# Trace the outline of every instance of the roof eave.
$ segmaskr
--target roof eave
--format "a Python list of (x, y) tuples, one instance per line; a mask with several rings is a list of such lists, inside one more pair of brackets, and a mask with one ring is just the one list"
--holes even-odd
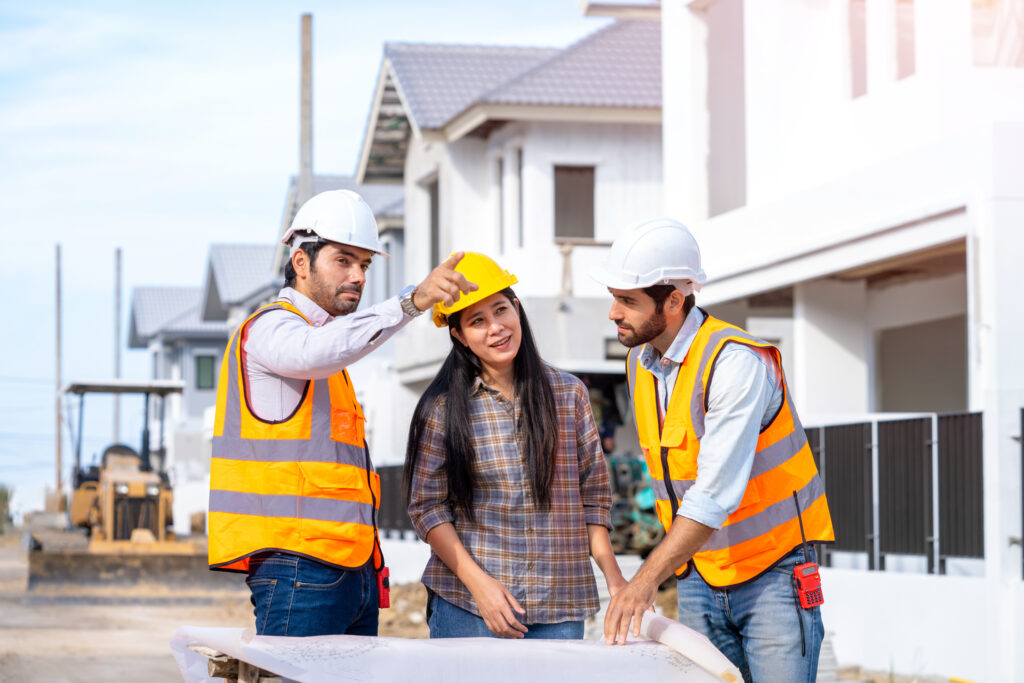
[(389, 85), (393, 86), (395, 93), (404, 112), (409, 129), (407, 136), (419, 136), (421, 131), (412, 114), (396, 73), (390, 61), (386, 55), (382, 61), (370, 115), (364, 133), (359, 160), (355, 175), (355, 181), (360, 184), (368, 182), (404, 182), (401, 176), (377, 176), (373, 174), (368, 178), (373, 147), (375, 143), (388, 144), (394, 140), (378, 140), (379, 124), (385, 95)]
[(482, 103), (469, 107), (446, 124), (443, 130), (446, 141), (453, 142), (464, 137), (489, 120), (543, 121), (550, 122), (598, 123), (627, 123), (660, 125), (662, 120), (662, 112), (660, 107), (628, 107), (564, 105), (533, 105)]
[(597, 17), (607, 17), (622, 20), (641, 20), (656, 21), (661, 19), (661, 10), (660, 3), (651, 3), (642, 5), (627, 3), (603, 2), (591, 2), (587, 0), (581, 0), (582, 11), (584, 16)]

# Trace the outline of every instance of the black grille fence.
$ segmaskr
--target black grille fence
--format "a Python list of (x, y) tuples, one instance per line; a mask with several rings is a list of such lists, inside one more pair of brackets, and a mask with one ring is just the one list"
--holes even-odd
[[(823, 480), (836, 534), (836, 543), (819, 549), (822, 565), (830, 565), (830, 551), (866, 553), (870, 570), (885, 569), (885, 554), (925, 556), (929, 573), (945, 573), (945, 558), (984, 558), (983, 524), (982, 435), (981, 413), (955, 413), (899, 419), (809, 427), (806, 431), (811, 450)], [(381, 480), (381, 504), (377, 523), (383, 535), (400, 534), (414, 529), (405, 508), (401, 464), (376, 468)], [(1024, 434), (1024, 408), (1020, 420)], [(1024, 469), (1024, 448), (1022, 444), (1022, 473)]]
[[(831, 550), (866, 553), (868, 569), (885, 569), (885, 554), (924, 556), (929, 573), (945, 573), (945, 558), (983, 558), (982, 413), (955, 413), (807, 428), (808, 442), (823, 479), (836, 534)], [(824, 565), (830, 564), (828, 550), (821, 554)]]
[(403, 465), (393, 465), (391, 466), (381, 466), (376, 469), (381, 481), (381, 501), (378, 513), (378, 527), (383, 535), (387, 536), (393, 532), (400, 536), (406, 531), (414, 530), (406, 509), (402, 484)]

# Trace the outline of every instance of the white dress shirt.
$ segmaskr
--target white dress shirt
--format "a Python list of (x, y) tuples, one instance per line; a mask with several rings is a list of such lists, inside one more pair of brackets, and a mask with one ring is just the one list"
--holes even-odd
[(308, 319), (311, 325), (289, 311), (273, 310), (262, 315), (251, 323), (244, 348), (251, 406), (257, 417), (266, 420), (281, 420), (292, 414), (301, 399), (305, 383), (309, 380), (323, 379), (339, 372), (381, 345), (412, 319), (402, 309), (397, 296), (368, 308), (335, 318), (307, 297), (290, 287), (284, 287), (277, 299), (292, 304)]
[[(720, 528), (728, 516), (738, 508), (746, 489), (760, 431), (769, 424), (779, 410), (784, 397), (781, 373), (771, 352), (739, 344), (727, 344), (717, 359), (708, 399), (708, 408), (705, 419), (705, 433), (700, 443), (697, 478), (680, 502), (678, 514), (716, 529)], [(693, 306), (672, 344), (663, 356), (649, 343), (639, 359), (642, 366), (654, 375), (661, 412), (668, 403), (674, 389), (679, 367), (688, 352), (705, 316), (699, 308)]]

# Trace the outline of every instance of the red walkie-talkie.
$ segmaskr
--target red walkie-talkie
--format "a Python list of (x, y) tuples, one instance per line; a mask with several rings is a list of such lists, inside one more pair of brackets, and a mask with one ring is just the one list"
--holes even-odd
[(390, 590), (389, 579), (390, 573), (387, 566), (382, 566), (382, 568), (376, 572), (378, 589), (378, 604), (379, 608), (390, 608)]
[(823, 596), (821, 588), (821, 582), (817, 564), (811, 561), (804, 532), (799, 501), (794, 490), (793, 495), (798, 517), (805, 563), (794, 567), (793, 574), (801, 608), (809, 609), (823, 604)]

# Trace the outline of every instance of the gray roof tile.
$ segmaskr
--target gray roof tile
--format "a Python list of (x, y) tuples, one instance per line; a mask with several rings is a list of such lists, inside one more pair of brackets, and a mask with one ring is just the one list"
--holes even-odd
[(273, 262), (277, 247), (272, 244), (215, 244), (210, 247), (208, 273), (213, 277), (213, 282), (206, 285), (216, 284), (219, 301), (226, 306), (242, 302), (259, 289), (276, 279), (272, 273)]
[(501, 84), (506, 83), (559, 53), (558, 48), (537, 48), (389, 43), (385, 47), (385, 57), (390, 61), (411, 117), (421, 129), (439, 129), (459, 113), (476, 102), (481, 95)]
[(532, 105), (590, 106), (659, 108), (661, 104), (661, 30), (659, 21), (618, 21), (586, 37), (526, 72), (483, 95), (480, 101), (492, 103)]
[(133, 288), (129, 344), (129, 348), (144, 348), (154, 336), (161, 334), (178, 337), (227, 337), (230, 331), (224, 322), (205, 322), (200, 319), (200, 306), (203, 292), (202, 288), (186, 287), (137, 287)]

